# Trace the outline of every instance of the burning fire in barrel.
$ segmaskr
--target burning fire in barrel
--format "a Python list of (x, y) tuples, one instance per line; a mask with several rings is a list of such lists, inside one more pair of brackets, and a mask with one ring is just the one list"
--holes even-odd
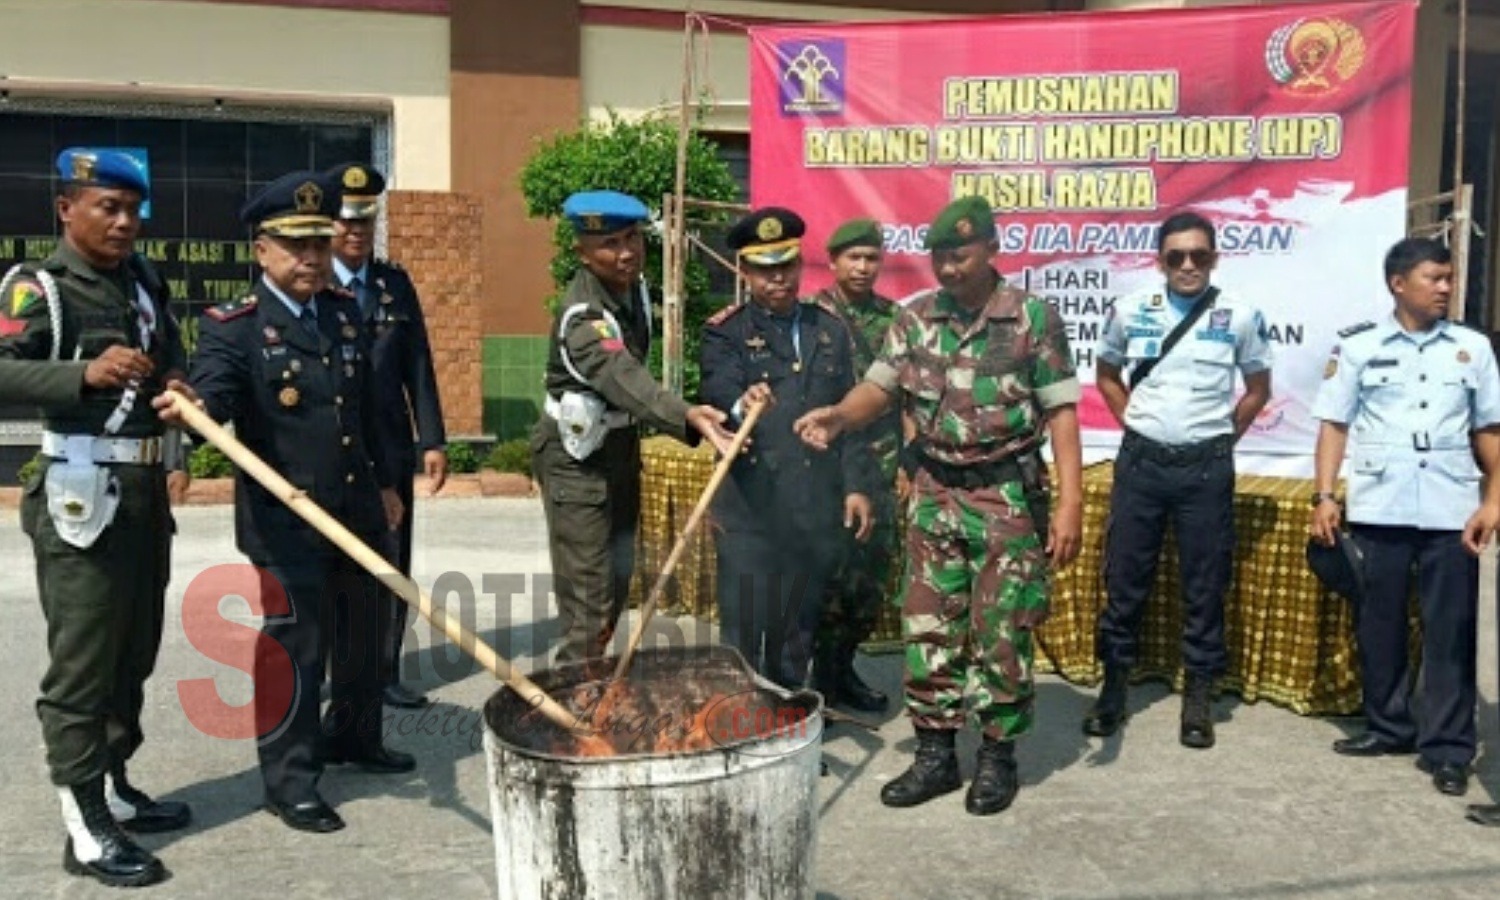
[(822, 705), (816, 693), (788, 693), (758, 678), (731, 647), (642, 650), (625, 680), (609, 679), (608, 660), (568, 665), (539, 674), (534, 681), (594, 731), (584, 735), (559, 728), (507, 688), (496, 693), (486, 705), (486, 740), (500, 897), (509, 898), (780, 898), (812, 896)]

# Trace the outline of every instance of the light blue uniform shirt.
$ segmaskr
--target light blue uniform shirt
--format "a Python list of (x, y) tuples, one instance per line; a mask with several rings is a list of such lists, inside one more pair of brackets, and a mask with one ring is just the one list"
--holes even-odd
[(1380, 323), (1365, 323), (1340, 331), (1341, 342), (1333, 348), (1311, 414), (1320, 420), (1349, 425), (1348, 520), (1356, 523), (1413, 527), (1435, 530), (1460, 530), (1480, 502), (1479, 473), (1470, 447), (1471, 432), (1500, 422), (1500, 376), (1489, 340), (1474, 330), (1442, 320), (1427, 332), (1407, 332), (1392, 315)]
[[(1125, 426), (1154, 441), (1170, 445), (1187, 445), (1234, 433), (1233, 414), (1236, 402), (1234, 372), (1250, 375), (1270, 369), (1271, 353), (1260, 311), (1220, 291), (1214, 308), (1206, 311), (1179, 343), (1130, 394), (1124, 417)], [(1184, 315), (1162, 289), (1138, 293), (1117, 301), (1106, 321), (1097, 348), (1098, 359), (1123, 369), (1160, 356), (1162, 343)]]
[(291, 313), (293, 317), (300, 320), (304, 309), (310, 310), (316, 316), (317, 309), (315, 296), (304, 304), (298, 302), (279, 288), (266, 276), (262, 275), (262, 280), (267, 289), (283, 303)]

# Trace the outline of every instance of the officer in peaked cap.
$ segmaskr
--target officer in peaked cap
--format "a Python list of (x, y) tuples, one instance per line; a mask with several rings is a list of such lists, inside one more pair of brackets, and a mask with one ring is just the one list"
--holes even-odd
[[(410, 574), (412, 555), (412, 524), (414, 510), (411, 475), (415, 470), (419, 451), (431, 494), (441, 489), (447, 477), (446, 437), (430, 342), (421, 303), (412, 279), (398, 263), (374, 257), (374, 234), (380, 196), (386, 185), (384, 176), (372, 166), (353, 161), (327, 171), (327, 179), (338, 188), (340, 200), (332, 240), (334, 279), (356, 297), (362, 322), (371, 335), (376, 420), (405, 512), (400, 527), (387, 538), (386, 554), (404, 574)], [(383, 694), (386, 705), (413, 709), (427, 705), (427, 697), (401, 684), (399, 665), (411, 608), (389, 591), (382, 591), (381, 646)]]
[[(328, 285), (333, 217), (339, 212), (339, 188), (315, 172), (293, 172), (270, 183), (244, 206), (240, 216), (254, 231), (254, 255), (263, 274), (248, 296), (210, 309), (202, 321), (190, 384), (214, 420), (233, 422), (239, 440), (367, 543), (378, 547), (403, 513), (376, 420), (368, 341), (354, 297)], [(411, 756), (386, 749), (382, 744), (376, 582), (251, 477), (236, 472), (236, 544), (259, 570), (261, 597), (267, 613), (262, 629), (279, 647), (264, 641), (254, 663), (256, 714), (263, 731), (257, 744), (268, 809), (294, 829), (323, 833), (344, 827), (341, 818), (320, 797), (316, 787), (325, 763), (352, 762), (372, 772), (406, 772), (415, 767)], [(320, 733), (319, 700), (324, 668), (325, 625), (350, 644), (333, 650), (332, 705)]]
[(186, 826), (191, 814), (185, 803), (154, 801), (126, 781), (125, 766), (144, 741), (140, 720), (146, 680), (158, 655), (170, 562), (171, 522), (163, 463), (164, 431), (147, 401), (186, 366), (168, 291), (159, 275), (131, 248), (141, 226), (140, 205), (150, 192), (145, 173), (130, 155), (110, 148), (69, 148), (55, 160), (62, 187), (56, 202), (62, 237), (48, 258), (15, 266), (0, 281), (0, 403), (36, 407), (44, 422), (41, 470), (25, 485), (21, 525), (33, 542), (40, 604), (47, 623), (48, 664), (36, 705), (51, 780), (57, 789), (68, 834), (63, 864), (68, 871), (121, 887), (148, 884), (167, 876), (159, 860), (120, 831), (165, 831)]
[(874, 525), (869, 497), (876, 476), (867, 445), (859, 439), (839, 440), (826, 453), (806, 447), (792, 430), (792, 422), (808, 410), (837, 402), (856, 382), (852, 337), (844, 319), (816, 304), (799, 301), (803, 220), (789, 209), (769, 207), (751, 212), (731, 227), (726, 244), (736, 252), (750, 301), (718, 312), (705, 324), (700, 357), (701, 397), (739, 423), (752, 403), (772, 395), (776, 402), (759, 419), (749, 450), (731, 466), (730, 476), (712, 503), (719, 529), (716, 535), (721, 641), (737, 648), (761, 674), (787, 687), (800, 687), (806, 680), (824, 591), (841, 560), (846, 539), (867, 540)]
[(613, 191), (586, 191), (568, 197), (562, 211), (573, 232), (580, 267), (566, 289), (552, 331), (544, 378), (547, 397), (531, 441), (533, 472), (541, 488), (549, 536), (549, 551), (564, 634), (556, 658), (565, 662), (603, 655), (628, 596), (640, 504), (640, 424), (645, 424), (690, 444), (705, 436), (723, 453), (733, 438), (722, 426), (723, 414), (707, 406), (691, 406), (656, 383), (646, 366), (652, 333), (650, 300), (641, 274), (646, 252), (642, 227), (650, 212), (638, 199)]

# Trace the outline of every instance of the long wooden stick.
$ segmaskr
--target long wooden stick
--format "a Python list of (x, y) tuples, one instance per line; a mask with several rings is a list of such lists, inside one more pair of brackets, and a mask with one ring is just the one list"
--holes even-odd
[(166, 393), (183, 422), (225, 453), (227, 457), (375, 577), (486, 669), (558, 726), (576, 732), (590, 732), (589, 728), (513, 667), (493, 649), (443, 610), (434, 606), (429, 596), (412, 580), (394, 569), (391, 564), (320, 507), (300, 489), (290, 483), (247, 447), (180, 393), (169, 389)]
[(739, 454), (765, 407), (765, 403), (756, 403), (750, 407), (727, 452), (715, 467), (690, 516), (671, 551), (646, 600), (640, 610), (639, 617), (615, 671), (616, 680), (623, 679), (671, 575), (687, 548), (689, 541), (704, 517), (711, 501)]

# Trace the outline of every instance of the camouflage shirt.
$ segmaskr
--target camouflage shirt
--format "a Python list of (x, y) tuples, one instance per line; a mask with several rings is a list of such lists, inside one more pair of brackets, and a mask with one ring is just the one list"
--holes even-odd
[(940, 463), (970, 465), (992, 462), (1042, 444), (1043, 411), (1079, 402), (1081, 391), (1062, 319), (1053, 306), (1005, 285), (997, 275), (997, 285), (986, 305), (971, 318), (945, 290), (924, 294), (899, 310), (877, 359), (865, 378), (896, 396), (914, 419), (925, 452)]
[[(855, 371), (862, 375), (873, 364), (885, 342), (886, 335), (900, 308), (898, 304), (886, 297), (873, 293), (864, 301), (846, 303), (840, 300), (833, 288), (818, 292), (810, 301), (838, 316), (848, 325), (852, 337)], [(901, 437), (900, 413), (896, 408), (862, 430), (888, 484), (894, 480)]]

